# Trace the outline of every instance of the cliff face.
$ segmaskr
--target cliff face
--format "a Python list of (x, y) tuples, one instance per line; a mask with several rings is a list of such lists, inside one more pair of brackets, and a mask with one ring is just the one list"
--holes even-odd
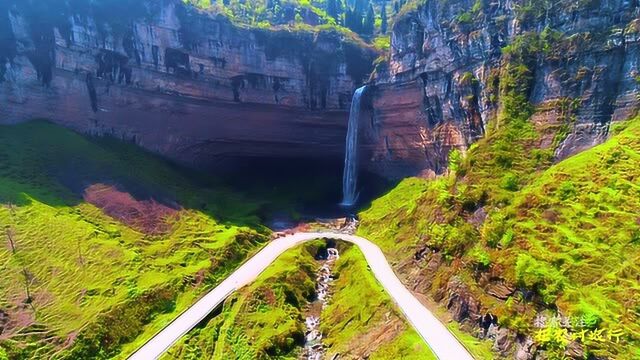
[(563, 158), (601, 142), (606, 138), (610, 122), (630, 117), (638, 109), (638, 2), (624, 0), (554, 3), (542, 1), (509, 1), (491, 2), (467, 0), (444, 1), (430, 1), (401, 17), (393, 27), (391, 51), (387, 60), (376, 69), (375, 90), (370, 92), (374, 110), (368, 123), (367, 142), (372, 151), (371, 166), (392, 176), (401, 177), (425, 171), (441, 172), (446, 165), (448, 151), (454, 147), (463, 151), (475, 140), (484, 135), (489, 120), (495, 117), (500, 105), (500, 68), (506, 63), (503, 48), (513, 46), (527, 34), (535, 34), (545, 45), (539, 53), (527, 59), (532, 80), (526, 95), (535, 108), (533, 122), (539, 130), (554, 126), (556, 135), (543, 139), (542, 148), (554, 146), (556, 158)]
[(14, 122), (37, 118), (44, 118), (85, 133), (114, 135), (184, 163), (201, 165), (235, 157), (319, 157), (342, 158), (349, 106), (353, 89), (370, 73), (374, 52), (331, 33), (300, 33), (239, 28), (223, 17), (201, 13), (177, 0), (167, 0), (151, 3), (121, 1), (119, 7), (108, 5), (67, 6), (64, 2), (56, 1), (34, 4), (10, 1), (0, 7), (0, 122)]
[[(368, 77), (376, 53), (329, 33), (300, 33), (239, 28), (224, 18), (201, 13), (176, 0), (163, 0), (156, 4), (120, 0), (121, 7), (65, 7), (65, 1), (53, 0), (45, 4), (13, 1), (0, 4), (0, 122), (16, 122), (40, 116), (86, 133), (115, 135), (184, 163), (201, 165), (246, 157), (289, 157), (342, 159), (347, 116), (353, 90)], [(536, 109), (533, 120), (538, 129), (555, 128), (542, 142), (541, 147), (552, 148), (559, 159), (599, 143), (607, 136), (610, 122), (630, 117), (638, 108), (638, 3), (623, 0), (559, 3), (510, 1), (496, 2), (458, 0), (430, 2), (399, 17), (393, 26), (391, 50), (386, 61), (378, 65), (365, 98), (361, 121), (363, 150), (361, 161), (366, 168), (393, 178), (444, 171), (450, 149), (464, 150), (485, 134), (501, 103), (500, 72), (506, 61), (503, 51), (527, 34), (551, 34), (546, 49), (528, 59), (531, 82), (527, 96)]]

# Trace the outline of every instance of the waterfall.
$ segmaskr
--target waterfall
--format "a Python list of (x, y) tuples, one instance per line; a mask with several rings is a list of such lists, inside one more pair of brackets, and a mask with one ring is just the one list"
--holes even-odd
[(357, 151), (360, 105), (361, 97), (367, 86), (362, 86), (355, 91), (351, 104), (346, 141), (344, 170), (343, 175), (343, 200), (341, 205), (347, 207), (353, 206), (357, 200), (358, 194), (356, 191), (357, 183)]

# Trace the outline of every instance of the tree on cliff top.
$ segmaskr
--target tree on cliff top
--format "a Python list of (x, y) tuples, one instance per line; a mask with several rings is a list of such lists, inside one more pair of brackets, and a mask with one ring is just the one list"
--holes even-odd
[(380, 12), (381, 20), (381, 24), (380, 31), (382, 34), (386, 34), (388, 26), (388, 22), (386, 8), (386, 1), (382, 3), (381, 10), (381, 14)]
[(370, 3), (369, 2), (369, 7), (365, 17), (364, 20), (363, 25), (362, 34), (367, 35), (371, 35), (374, 33), (375, 27), (375, 12), (372, 4)]

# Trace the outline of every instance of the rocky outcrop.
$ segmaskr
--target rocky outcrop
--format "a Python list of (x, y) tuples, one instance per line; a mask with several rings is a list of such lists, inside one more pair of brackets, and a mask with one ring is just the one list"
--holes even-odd
[(430, 170), (439, 173), (446, 167), (448, 151), (454, 148), (463, 150), (484, 134), (487, 123), (497, 113), (500, 102), (499, 82), (500, 68), (504, 63), (503, 48), (511, 45), (524, 35), (532, 33), (545, 38), (545, 47), (536, 57), (529, 59), (532, 82), (528, 98), (537, 110), (533, 120), (540, 126), (559, 126), (563, 132), (553, 139), (545, 139), (544, 147), (554, 146), (557, 158), (562, 158), (602, 142), (607, 136), (610, 122), (630, 117), (638, 108), (638, 65), (638, 3), (623, 0), (580, 2), (505, 1), (456, 0), (452, 1), (429, 1), (398, 19), (393, 28), (390, 54), (386, 62), (376, 68), (375, 85), (370, 93), (373, 111), (363, 124), (366, 128), (367, 143), (371, 150), (370, 166), (397, 178)]
[(351, 93), (370, 73), (376, 52), (337, 33), (250, 29), (236, 26), (223, 16), (198, 11), (180, 1), (91, 3), (71, 7), (64, 1), (53, 0), (32, 5), (19, 1), (2, 2), (0, 8), (0, 122), (14, 122), (37, 118), (44, 118), (85, 133), (114, 135), (181, 162), (203, 166), (238, 157), (263, 157), (342, 158)]

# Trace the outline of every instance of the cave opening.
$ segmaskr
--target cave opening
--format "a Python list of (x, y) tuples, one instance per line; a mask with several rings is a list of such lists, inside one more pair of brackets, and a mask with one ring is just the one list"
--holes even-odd
[(244, 194), (251, 200), (261, 204), (260, 216), (267, 224), (277, 221), (286, 221), (292, 223), (320, 218), (335, 218), (353, 215), (359, 210), (358, 206), (367, 204), (373, 199), (382, 194), (392, 186), (391, 182), (364, 170), (360, 170), (359, 197), (356, 207), (349, 209), (339, 206), (342, 196), (342, 186), (344, 161), (342, 157), (315, 159), (301, 158), (256, 157), (230, 160), (231, 165), (225, 166), (223, 171), (215, 171), (217, 177), (222, 179), (224, 184)]

